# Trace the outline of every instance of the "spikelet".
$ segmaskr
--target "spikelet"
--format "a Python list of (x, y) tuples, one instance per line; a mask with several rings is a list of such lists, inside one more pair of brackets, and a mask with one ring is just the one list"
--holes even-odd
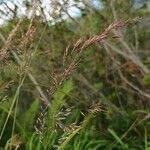
[(40, 139), (42, 143), (42, 137), (44, 136), (42, 136), (44, 131), (45, 123), (45, 117), (47, 113), (48, 107), (49, 105), (43, 101), (41, 101), (41, 102), (38, 115), (37, 118), (36, 123), (34, 127), (35, 127), (35, 130), (38, 135), (40, 135), (40, 137), (41, 139)]

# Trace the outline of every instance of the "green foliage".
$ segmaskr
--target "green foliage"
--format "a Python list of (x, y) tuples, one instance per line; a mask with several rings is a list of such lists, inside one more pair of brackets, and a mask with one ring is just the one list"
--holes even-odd
[(150, 85), (150, 75), (146, 75), (143, 77), (143, 81), (144, 85), (148, 85), (146, 86)]
[(128, 145), (124, 144), (123, 142), (118, 136), (115, 132), (114, 130), (110, 129), (108, 129), (108, 132), (114, 137), (117, 142), (118, 143), (123, 147), (121, 149), (129, 150)]
[(18, 119), (21, 119), (19, 121), (21, 125), (25, 131), (27, 130), (32, 131), (33, 129), (37, 114), (38, 114), (39, 102), (39, 100), (34, 100), (30, 106), (26, 111), (25, 113), (24, 111), (24, 113), (20, 115), (18, 113)]
[(66, 101), (65, 97), (69, 95), (72, 90), (74, 89), (73, 81), (74, 80), (70, 79), (64, 83), (62, 87), (59, 87), (55, 93), (54, 94), (53, 100), (51, 106), (51, 108), (49, 116), (50, 121), (49, 121), (53, 129), (55, 126), (55, 120), (57, 115), (62, 107), (65, 103)]
[[(9, 38), (6, 43), (0, 41), (0, 133), (0, 149), (31, 150), (51, 150), (55, 149), (62, 150), (150, 150), (150, 132), (149, 128), (150, 124), (149, 118), (150, 108), (150, 97), (149, 93), (150, 89), (150, 75), (144, 71), (150, 69), (149, 42), (150, 33), (149, 24), (149, 17), (150, 13), (147, 6), (142, 3), (140, 8), (136, 8), (133, 0), (123, 1), (125, 0), (99, 0), (102, 6), (100, 9), (94, 7), (91, 1), (83, 3), (80, 9), (81, 16), (66, 19), (54, 17), (56, 23), (52, 25), (50, 21), (44, 21), (44, 14), (41, 8), (41, 14), (32, 18), (25, 18), (11, 40), (8, 36), (12, 35), (11, 31), (17, 24), (20, 17), (13, 18), (0, 28), (0, 38)], [(97, 43), (80, 51), (77, 49), (74, 53), (72, 50), (75, 45), (80, 44), (81, 39), (88, 43), (94, 35), (99, 35), (115, 20), (125, 20), (142, 15), (143, 20), (135, 25), (131, 25), (125, 28), (114, 34), (115, 30), (112, 31), (109, 39)], [(77, 52), (79, 59), (77, 64), (61, 84), (57, 80), (67, 72), (68, 67), (74, 59)], [(47, 108), (41, 108), (42, 93), (44, 94), (51, 104)], [(42, 122), (43, 127), (42, 131), (37, 134), (34, 128), (38, 119)], [(32, 9), (30, 1), (26, 0), (24, 5), (28, 10)], [(4, 60), (1, 60), (1, 54), (6, 48), (7, 56)], [(18, 57), (19, 63), (11, 52), (12, 49)], [(31, 27), (29, 34), (26, 33)], [(74, 0), (75, 4), (79, 2)], [(37, 117), (40, 114), (42, 118)], [(103, 34), (102, 38), (106, 37)], [(77, 39), (79, 43), (76, 43)]]

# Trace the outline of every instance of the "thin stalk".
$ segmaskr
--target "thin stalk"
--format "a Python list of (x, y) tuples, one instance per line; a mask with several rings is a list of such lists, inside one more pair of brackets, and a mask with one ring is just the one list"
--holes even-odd
[(20, 90), (22, 86), (25, 79), (25, 76), (24, 76), (20, 83), (19, 84), (19, 85), (14, 96), (12, 103), (10, 108), (6, 119), (1, 132), (0, 135), (0, 141), (2, 137), (7, 124), (10, 116), (12, 112), (14, 106), (16, 102), (17, 97), (18, 98)]
[[(31, 82), (32, 82), (40, 96), (41, 97), (41, 101), (43, 101), (47, 104), (49, 104), (49, 102), (47, 98), (41, 88), (38, 83), (34, 77), (31, 72), (27, 72), (27, 74)], [(10, 52), (11, 52), (14, 58), (18, 64), (19, 65), (21, 65), (21, 61), (15, 51), (11, 50)], [(6, 42), (5, 38), (0, 32), (0, 37), (4, 44)]]

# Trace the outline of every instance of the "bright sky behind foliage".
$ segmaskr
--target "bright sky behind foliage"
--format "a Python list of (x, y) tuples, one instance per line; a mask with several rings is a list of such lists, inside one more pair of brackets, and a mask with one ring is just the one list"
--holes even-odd
[[(15, 8), (14, 4), (18, 6), (18, 11), (17, 11), (19, 16), (29, 15), (30, 17), (30, 15), (29, 11), (27, 15), (26, 7), (23, 4), (23, 0), (7, 0), (7, 1), (5, 0), (5, 1), (9, 7), (13, 9)], [(72, 17), (79, 16), (80, 14), (79, 8), (78, 10), (75, 6), (72, 6), (75, 4), (73, 0), (68, 1), (70, 2), (67, 8), (68, 12)], [(10, 11), (9, 13), (7, 12), (6, 11), (7, 10), (5, 5), (2, 2), (2, 0), (0, 0), (0, 9), (4, 11), (5, 12), (6, 12), (7, 15), (5, 15), (1, 16), (0, 20), (0, 24), (1, 24), (5, 23), (3, 22), (8, 20), (12, 17), (12, 13)], [(44, 12), (47, 18), (47, 20), (51, 20), (52, 18), (50, 16), (48, 12), (51, 12), (52, 10), (53, 9), (49, 7), (50, 5), (50, 1), (48, 0), (43, 0), (42, 3), (42, 7), (44, 8)], [(62, 16), (65, 18), (68, 16), (64, 15)], [(60, 9), (56, 10), (56, 11), (60, 11), (58, 10)], [(38, 12), (37, 10), (37, 14), (38, 16)]]
[[(26, 10), (26, 8), (23, 3), (26, 0), (0, 0), (0, 10), (4, 11), (7, 14), (5, 15), (1, 15), (0, 18), (0, 25), (4, 24), (3, 23), (11, 18), (13, 14), (9, 11), (3, 3), (4, 2), (6, 2), (9, 7), (13, 9), (15, 8), (15, 4), (18, 8), (18, 12), (17, 10), (19, 16), (28, 16), (28, 17), (32, 14), (31, 10), (30, 12)], [(48, 20), (52, 21), (53, 19), (50, 14), (52, 12), (50, 11), (55, 11), (56, 14), (59, 13), (59, 8), (57, 9), (53, 9), (51, 5), (50, 2), (50, 0), (42, 0), (42, 6), (47, 20)], [(74, 0), (69, 0), (69, 3), (65, 9), (67, 9), (68, 13), (71, 17), (79, 16), (80, 14), (80, 13), (79, 9), (75, 6), (73, 5), (75, 4)], [(90, 2), (95, 9), (99, 9), (102, 8), (102, 2), (101, 4), (100, 0), (83, 0), (88, 3)], [(135, 7), (141, 7), (142, 1), (140, 0), (135, 0)], [(66, 19), (67, 17), (67, 15), (65, 14), (63, 14), (63, 19)], [(82, 1), (79, 5), (84, 7), (82, 3)], [(62, 0), (59, 0), (60, 3), (63, 3)], [(39, 12), (37, 10), (37, 16)], [(58, 0), (54, 0), (54, 2), (56, 1)], [(49, 7), (51, 6), (51, 8)]]

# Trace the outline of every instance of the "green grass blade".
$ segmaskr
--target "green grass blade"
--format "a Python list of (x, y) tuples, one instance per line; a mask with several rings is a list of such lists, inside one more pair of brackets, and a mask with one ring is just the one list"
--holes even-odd
[(109, 128), (108, 131), (115, 139), (124, 149), (128, 149), (128, 146), (125, 144), (123, 142), (115, 132), (115, 131)]
[(81, 129), (81, 127), (72, 132), (72, 134), (59, 146), (58, 150), (63, 150), (65, 147), (69, 142)]

